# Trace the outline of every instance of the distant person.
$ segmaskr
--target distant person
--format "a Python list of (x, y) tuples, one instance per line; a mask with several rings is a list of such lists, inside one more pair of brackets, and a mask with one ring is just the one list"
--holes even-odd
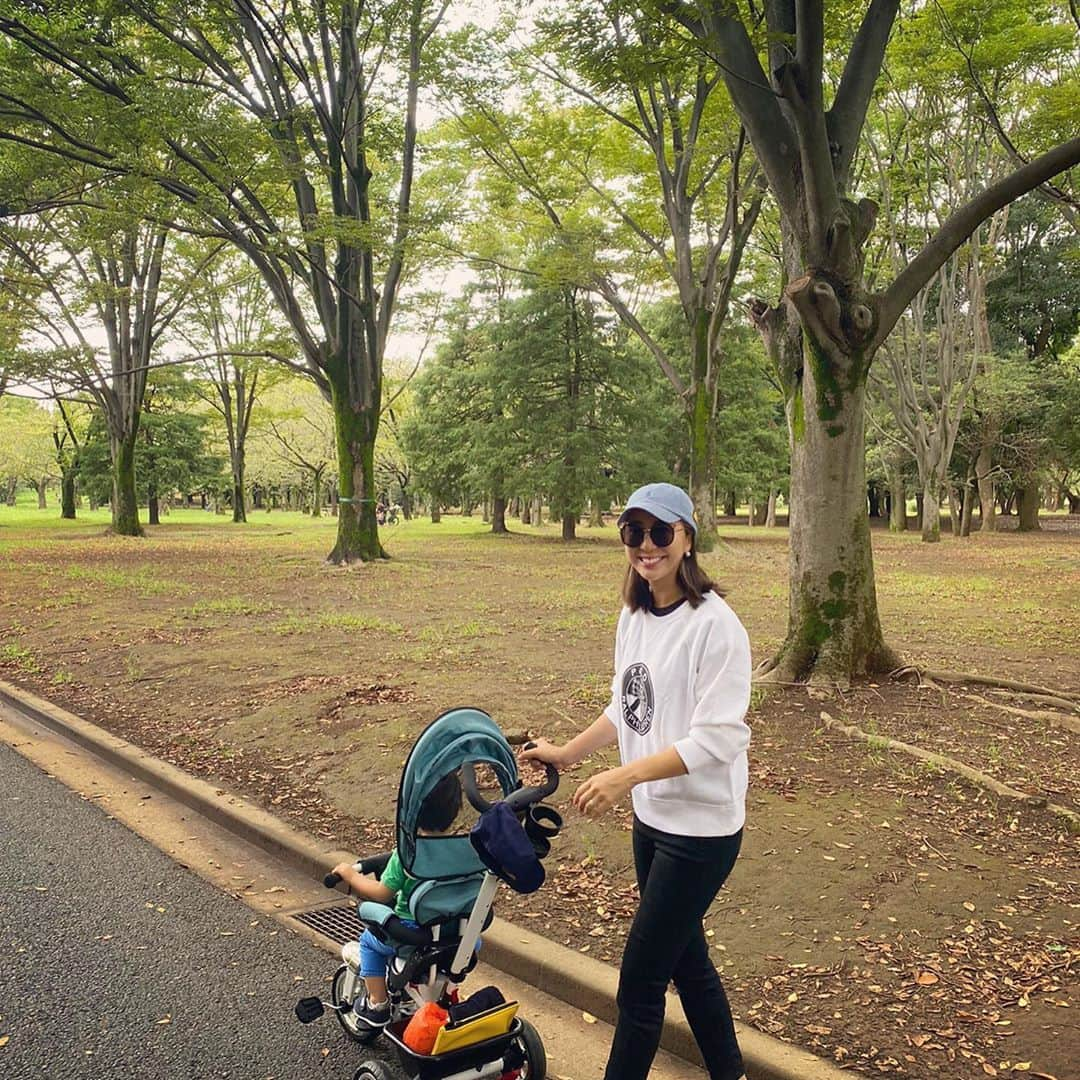
[[(364, 980), (366, 993), (363, 1001), (354, 1004), (353, 1009), (357, 1019), (372, 1029), (385, 1027), (392, 1015), (386, 983), (387, 967), (396, 950), (394, 944), (381, 941), (368, 929), (359, 938), (360, 952), (360, 975)], [(420, 881), (406, 873), (395, 849), (377, 882), (358, 873), (352, 863), (344, 862), (335, 866), (332, 872), (340, 876), (358, 897), (393, 906), (395, 914), (407, 925), (415, 928), (418, 924), (412, 919), (409, 904), (410, 896)], [(449, 834), (461, 810), (462, 792), (457, 771), (444, 776), (424, 800), (417, 819), (418, 834), (424, 836), (441, 836)]]
[(376, 514), (377, 524), (381, 526), (386, 523), (386, 518), (387, 508), (385, 503), (380, 499), (376, 506)]
[(673, 980), (711, 1080), (744, 1080), (744, 1067), (726, 994), (708, 951), (702, 919), (732, 869), (739, 851), (745, 814), (750, 732), (745, 720), (750, 695), (751, 665), (746, 630), (696, 561), (693, 504), (682, 488), (659, 482), (635, 490), (617, 522), (628, 563), (615, 645), (615, 673), (610, 704), (591, 726), (561, 747), (541, 739), (521, 756), (566, 769), (602, 747), (618, 742), (621, 765), (592, 776), (574, 793), (574, 806), (596, 818), (631, 792), (633, 807), (633, 847), (640, 902), (628, 935), (620, 971), (617, 1023), (604, 1080), (646, 1080), (656, 1053), (664, 1017), (666, 987)]

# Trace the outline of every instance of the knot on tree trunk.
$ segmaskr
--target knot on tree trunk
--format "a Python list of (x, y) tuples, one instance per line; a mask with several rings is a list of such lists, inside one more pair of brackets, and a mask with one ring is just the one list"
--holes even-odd
[(820, 342), (831, 342), (847, 355), (859, 352), (871, 335), (876, 321), (874, 310), (865, 295), (850, 288), (835, 274), (816, 268), (788, 284), (786, 295), (798, 312), (803, 325), (812, 338)]

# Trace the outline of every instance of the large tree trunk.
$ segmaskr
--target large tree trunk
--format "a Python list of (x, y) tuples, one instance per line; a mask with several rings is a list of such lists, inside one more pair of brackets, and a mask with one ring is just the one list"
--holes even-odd
[(491, 530), (493, 533), (504, 534), (508, 533), (506, 522), (507, 501), (504, 495), (500, 494), (495, 494), (492, 499), (491, 524)]
[(980, 532), (992, 532), (996, 530), (996, 497), (995, 484), (992, 473), (992, 447), (984, 444), (980, 449), (975, 464), (975, 469), (980, 505)]
[(339, 508), (336, 543), (327, 560), (336, 565), (387, 557), (379, 542), (375, 509), (377, 496), (374, 474), (374, 451), (378, 420), (378, 404), (355, 404), (351, 391), (355, 376), (335, 369), (335, 377), (331, 379), (331, 404), (334, 415), (338, 457)]
[(709, 336), (710, 312), (703, 308), (698, 310), (692, 330), (694, 375), (688, 409), (690, 444), (690, 493), (696, 514), (695, 546), (698, 551), (710, 551), (716, 546), (717, 538), (714, 492), (715, 432), (713, 413), (716, 374), (710, 375)]
[(769, 494), (767, 505), (766, 515), (764, 524), (766, 528), (772, 528), (776, 527), (776, 510), (778, 493), (774, 488)]
[(769, 681), (784, 683), (805, 679), (846, 685), (854, 675), (890, 670), (899, 665), (899, 657), (885, 645), (878, 615), (866, 493), (865, 460), (865, 419), (866, 373), (871, 358), (856, 349), (844, 352), (825, 327), (839, 318), (837, 295), (830, 282), (807, 277), (794, 281), (787, 290), (792, 303), (765, 313), (759, 306), (754, 315), (784, 379), (790, 445), (792, 501), (789, 536), (789, 615), (787, 635), (776, 656), (761, 666), (760, 673)]
[(974, 474), (969, 474), (964, 485), (960, 527), (960, 537), (966, 537), (970, 535), (974, 504), (976, 500), (976, 484)]
[(246, 523), (245, 488), (245, 453), (243, 447), (239, 445), (233, 456), (232, 467), (233, 484), (232, 489), (232, 519), (234, 523)]
[(572, 541), (576, 539), (576, 535), (577, 515), (571, 511), (563, 514), (561, 519), (562, 531), (562, 539), (565, 541)]
[(66, 468), (62, 471), (61, 482), (61, 515), (62, 519), (74, 520), (76, 516), (76, 490), (77, 470), (73, 468)]
[(1038, 484), (1033, 482), (1028, 482), (1019, 490), (1017, 502), (1018, 520), (1018, 530), (1022, 532), (1041, 530), (1039, 520), (1040, 498), (1040, 490)]
[(43, 510), (47, 508), (46, 494), (48, 481), (48, 477), (42, 477), (39, 482), (35, 483), (35, 489), (37, 493), (38, 501), (38, 509)]
[(922, 492), (921, 509), (921, 538), (923, 542), (935, 543), (940, 541), (940, 486), (936, 479), (931, 479), (925, 485)]
[(158, 494), (155, 486), (152, 483), (148, 488), (147, 494), (148, 508), (148, 525), (160, 525), (160, 508)]
[(144, 536), (143, 530), (139, 521), (135, 471), (135, 445), (138, 425), (121, 440), (113, 436), (110, 440), (112, 457), (113, 487), (111, 531), (120, 535), (133, 536)]
[(948, 486), (948, 497), (949, 505), (951, 530), (954, 537), (959, 537), (961, 534), (961, 503), (954, 486), (950, 483)]

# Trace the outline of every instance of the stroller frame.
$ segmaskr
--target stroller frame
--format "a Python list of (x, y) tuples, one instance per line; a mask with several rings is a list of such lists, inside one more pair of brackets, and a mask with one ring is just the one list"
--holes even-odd
[[(507, 1032), (442, 1054), (418, 1054), (402, 1041), (412, 1012), (427, 1002), (449, 1003), (457, 999), (456, 987), (475, 965), (478, 941), (490, 920), (500, 877), (482, 863), (466, 837), (421, 837), (416, 833), (416, 816), (425, 795), (448, 772), (460, 768), (464, 791), (471, 805), (482, 814), (491, 807), (477, 789), (474, 764), (487, 763), (498, 778), (505, 804), (520, 818), (528, 814), (532, 838), (537, 805), (558, 787), (558, 773), (549, 766), (543, 786), (522, 788), (513, 752), (489, 715), (478, 709), (453, 709), (440, 715), (418, 737), (403, 770), (397, 809), (397, 850), (406, 871), (423, 882), (409, 899), (418, 928), (403, 922), (388, 906), (368, 901), (359, 904), (358, 915), (365, 928), (397, 948), (386, 975), (392, 1009), (391, 1022), (384, 1027), (372, 1027), (355, 1015), (352, 1005), (362, 999), (364, 984), (359, 972), (359, 943), (353, 940), (342, 948), (343, 963), (332, 980), (330, 1001), (306, 998), (295, 1007), (298, 1018), (306, 1024), (331, 1008), (348, 1037), (367, 1046), (384, 1034), (411, 1080), (482, 1080), (515, 1077), (544, 1080), (546, 1059), (539, 1035), (527, 1020), (515, 1016)], [(437, 906), (440, 887), (452, 897), (456, 889), (463, 898), (474, 897), (453, 912), (422, 920), (425, 904)], [(381, 1061), (363, 1061), (353, 1080), (392, 1080), (392, 1075)], [(548, 807), (542, 839), (535, 838), (536, 852), (546, 854), (547, 838), (557, 832), (558, 815)], [(380, 874), (390, 856), (388, 852), (356, 862), (357, 872)], [(341, 879), (330, 873), (323, 882), (335, 888)], [(457, 934), (445, 933), (456, 923)]]

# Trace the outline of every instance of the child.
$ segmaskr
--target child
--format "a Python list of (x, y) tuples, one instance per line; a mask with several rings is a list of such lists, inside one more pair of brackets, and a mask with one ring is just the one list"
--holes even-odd
[[(390, 1021), (391, 1011), (386, 984), (386, 972), (389, 961), (395, 952), (395, 947), (376, 938), (368, 929), (360, 937), (360, 974), (364, 979), (366, 990), (365, 1001), (354, 1003), (354, 1013), (357, 1019), (374, 1028), (384, 1027)], [(340, 863), (333, 869), (361, 899), (394, 906), (394, 913), (412, 928), (417, 925), (411, 918), (409, 898), (420, 881), (406, 874), (395, 849), (378, 882), (358, 874), (351, 863)], [(425, 836), (444, 836), (450, 833), (462, 806), (462, 792), (457, 772), (451, 772), (441, 779), (424, 800), (417, 819), (417, 832)]]

